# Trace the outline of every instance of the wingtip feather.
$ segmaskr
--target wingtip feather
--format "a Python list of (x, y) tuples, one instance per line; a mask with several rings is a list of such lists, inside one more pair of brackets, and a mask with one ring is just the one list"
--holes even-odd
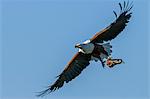
[(53, 91), (49, 89), (51, 88), (48, 88), (40, 92), (36, 92), (39, 93), (35, 96), (39, 97), (42, 97), (52, 92)]

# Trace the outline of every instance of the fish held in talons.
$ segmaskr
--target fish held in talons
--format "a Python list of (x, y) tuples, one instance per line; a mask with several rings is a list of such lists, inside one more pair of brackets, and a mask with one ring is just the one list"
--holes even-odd
[(121, 59), (114, 59), (110, 57), (106, 60), (106, 65), (110, 68), (114, 67), (116, 65), (124, 63), (122, 64), (126, 63)]

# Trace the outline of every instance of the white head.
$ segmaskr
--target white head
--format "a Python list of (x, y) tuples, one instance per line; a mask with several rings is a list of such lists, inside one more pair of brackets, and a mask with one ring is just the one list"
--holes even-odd
[(89, 54), (93, 52), (94, 48), (94, 44), (89, 41), (91, 40), (86, 40), (88, 41), (83, 42), (83, 44), (77, 44), (76, 43), (75, 48), (79, 48), (79, 52), (81, 52), (85, 54)]

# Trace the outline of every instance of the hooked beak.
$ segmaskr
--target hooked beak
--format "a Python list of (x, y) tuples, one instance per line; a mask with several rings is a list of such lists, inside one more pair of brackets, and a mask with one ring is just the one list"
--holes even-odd
[(76, 44), (75, 47), (76, 48), (82, 48), (80, 44)]
[(122, 63), (125, 64), (125, 63), (122, 59)]

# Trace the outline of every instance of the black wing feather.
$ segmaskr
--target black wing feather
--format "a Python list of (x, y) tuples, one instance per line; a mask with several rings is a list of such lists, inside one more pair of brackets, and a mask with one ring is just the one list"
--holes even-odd
[(89, 62), (91, 59), (91, 54), (85, 54), (78, 52), (68, 64), (61, 74), (58, 76), (58, 78), (54, 84), (50, 86), (45, 90), (39, 93), (37, 96), (43, 96), (47, 94), (56, 90), (57, 89), (61, 88), (64, 84), (65, 81), (67, 83), (76, 77), (81, 73), (83, 69), (87, 67), (90, 63)]
[(116, 18), (117, 18), (117, 14), (114, 10), (113, 13), (114, 13)]
[[(121, 33), (129, 21), (130, 18), (132, 13), (129, 13), (129, 12), (132, 8), (133, 6), (132, 1), (130, 5), (128, 4), (130, 3), (124, 3), (124, 6), (123, 7), (126, 7), (124, 8), (122, 8), (122, 7), (121, 3), (119, 3), (120, 8), (121, 12), (121, 13), (113, 23), (112, 23), (107, 27), (101, 31), (97, 33), (95, 33), (97, 34), (90, 39), (92, 41), (90, 42), (97, 43), (103, 43), (104, 41), (108, 41), (113, 39), (120, 33)], [(114, 11), (115, 16), (117, 16), (117, 15)], [(123, 12), (122, 9), (124, 10)]]

